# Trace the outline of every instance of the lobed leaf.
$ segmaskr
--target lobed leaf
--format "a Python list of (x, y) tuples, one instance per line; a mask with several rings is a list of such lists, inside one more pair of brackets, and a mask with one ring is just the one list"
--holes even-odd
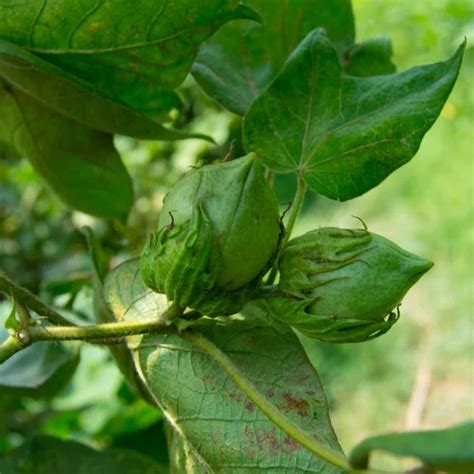
[(202, 46), (192, 70), (193, 76), (206, 93), (227, 109), (239, 115), (244, 115), (253, 101), (260, 95), (283, 66), (289, 54), (306, 35), (317, 26), (324, 27), (331, 39), (342, 51), (353, 44), (355, 33), (354, 20), (350, 0), (275, 0), (248, 0), (248, 5), (257, 11), (262, 17), (261, 23), (243, 21), (233, 22), (226, 25)]
[(474, 472), (474, 422), (468, 422), (443, 430), (437, 430), (389, 434), (371, 437), (363, 441), (352, 450), (349, 457), (351, 464), (354, 468), (364, 469), (368, 468), (369, 458), (372, 451), (379, 450), (401, 456), (407, 456), (419, 458), (425, 464), (431, 468), (449, 473), (468, 474)]
[(237, 0), (203, 0), (199, 2), (192, 0), (138, 0), (133, 2), (93, 0), (68, 0), (58, 1), (31, 0), (27, 2), (12, 2), (8, 0), (0, 0), (0, 38), (15, 44), (58, 66), (93, 85), (96, 93), (126, 105), (153, 118), (161, 117), (165, 112), (180, 105), (180, 101), (173, 90), (182, 83), (190, 69), (201, 43), (226, 22), (234, 19), (251, 17), (255, 14)]
[(35, 169), (61, 198), (65, 202), (74, 208), (96, 216), (121, 219), (125, 218), (133, 201), (133, 193), (131, 180), (113, 144), (112, 135), (92, 129), (56, 113), (20, 90), (0, 80), (0, 108), (2, 112), (0, 119), (0, 140), (11, 144), (22, 154), (27, 156)]
[(333, 199), (346, 200), (359, 196), (377, 185), (391, 173), (411, 159), (417, 151), (424, 135), (436, 120), (456, 80), (462, 60), (464, 45), (447, 61), (413, 68), (402, 73), (371, 77), (354, 77), (343, 74), (337, 51), (320, 28), (308, 35), (289, 58), (284, 68), (271, 85), (252, 105), (245, 118), (244, 127), (244, 143), (248, 152), (257, 152), (266, 166), (278, 172), (296, 172), (302, 176), (310, 188)]

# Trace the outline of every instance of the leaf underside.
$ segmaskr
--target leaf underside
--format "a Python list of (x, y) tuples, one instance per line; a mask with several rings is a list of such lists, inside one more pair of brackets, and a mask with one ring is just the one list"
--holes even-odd
[[(342, 472), (314, 456), (292, 440), (266, 417), (229, 378), (215, 361), (178, 335), (151, 335), (132, 340), (129, 345), (135, 354), (136, 367), (150, 393), (176, 432), (173, 456), (179, 465), (194, 466), (192, 472), (254, 472), (258, 469), (289, 473), (317, 472), (336, 473)], [(251, 322), (240, 317), (204, 321), (197, 328), (215, 343), (256, 386), (267, 397), (292, 421), (313, 435), (328, 447), (341, 451), (330, 422), (326, 397), (317, 374), (311, 365), (296, 337), (286, 326), (277, 325), (269, 327), (256, 318)], [(117, 319), (134, 319), (156, 317), (162, 311), (167, 299), (152, 292), (142, 283), (139, 272), (139, 260), (135, 259), (121, 264), (105, 282), (106, 298)]]

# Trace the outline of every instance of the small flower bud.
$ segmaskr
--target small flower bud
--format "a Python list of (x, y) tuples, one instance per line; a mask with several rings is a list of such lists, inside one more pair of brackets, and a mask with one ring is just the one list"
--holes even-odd
[(253, 153), (237, 160), (205, 166), (189, 171), (170, 191), (165, 198), (157, 232), (152, 233), (143, 251), (141, 261), (141, 272), (145, 284), (157, 292), (166, 294), (169, 300), (177, 304), (195, 309), (210, 316), (236, 313), (240, 310), (248, 296), (256, 287), (262, 275), (272, 263), (277, 253), (280, 236), (280, 224), (278, 205), (275, 195), (264, 179), (263, 170)]
[(379, 336), (388, 330), (399, 317), (393, 312), (409, 289), (433, 264), (429, 261), (408, 252), (383, 237), (364, 230), (350, 230), (334, 228), (322, 228), (307, 233), (290, 241), (282, 252), (279, 263), (280, 276), (279, 295), (270, 299), (268, 303), (275, 318), (284, 321), (308, 336), (332, 342), (359, 342)]

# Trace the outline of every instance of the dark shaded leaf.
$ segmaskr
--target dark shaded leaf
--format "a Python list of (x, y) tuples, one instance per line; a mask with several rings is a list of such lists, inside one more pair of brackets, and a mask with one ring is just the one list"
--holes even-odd
[(28, 157), (36, 171), (40, 174), (54, 191), (71, 207), (96, 216), (124, 219), (133, 203), (133, 193), (131, 180), (113, 144), (113, 136), (91, 129), (54, 112), (24, 93), (0, 81), (0, 108), (2, 112), (0, 119), (0, 139), (12, 144), (17, 150)]
[(391, 59), (393, 55), (393, 50), (390, 38), (381, 37), (379, 38), (373, 38), (358, 44), (354, 45), (346, 51), (343, 57), (344, 68), (346, 73), (352, 76), (365, 77), (389, 74), (396, 72), (396, 68)]
[(246, 3), (258, 12), (264, 20), (262, 24), (244, 21), (233, 22), (225, 26), (202, 46), (192, 70), (194, 77), (207, 94), (229, 110), (239, 115), (244, 115), (255, 98), (261, 94), (282, 67), (288, 56), (300, 41), (312, 30), (318, 26), (325, 28), (329, 37), (342, 51), (353, 44), (355, 35), (354, 22), (350, 0), (277, 0), (250, 0)]
[[(106, 265), (100, 243), (91, 229), (87, 227), (83, 229), (86, 236), (93, 269), (92, 275), (93, 299), (94, 314), (96, 319), (99, 323), (106, 323), (116, 321), (116, 317), (108, 305), (104, 288), (106, 277)], [(141, 381), (136, 376), (132, 354), (125, 343), (109, 345), (109, 349), (116, 362), (119, 369), (124, 376), (131, 389), (137, 394), (143, 395), (145, 399), (151, 403), (151, 401), (141, 385)], [(122, 264), (111, 272), (107, 278), (108, 284), (107, 295), (116, 288), (115, 283), (122, 273), (129, 266)]]
[[(7, 397), (16, 396), (26, 396), (36, 398), (48, 398), (53, 396), (68, 384), (80, 360), (78, 343), (55, 343), (39, 342), (14, 355), (0, 366), (0, 394)], [(9, 337), (7, 332), (0, 324), (0, 342)]]
[(419, 458), (425, 464), (435, 469), (443, 472), (469, 474), (474, 471), (474, 422), (468, 422), (457, 426), (442, 430), (423, 431), (417, 432), (396, 433), (371, 437), (363, 441), (352, 450), (349, 458), (352, 466), (361, 469), (367, 468), (369, 463), (369, 457), (372, 451), (379, 450), (401, 456), (407, 456)]
[(346, 200), (359, 196), (377, 185), (398, 168), (410, 160), (417, 151), (424, 135), (437, 118), (456, 80), (462, 59), (464, 45), (447, 61), (413, 68), (402, 73), (366, 78), (347, 76), (342, 73), (337, 52), (322, 30), (318, 29), (308, 35), (289, 58), (283, 70), (264, 94), (253, 103), (245, 118), (244, 127), (244, 142), (248, 152), (254, 151), (260, 155), (264, 164), (278, 172), (297, 172), (302, 176), (310, 188), (333, 199)]
[(200, 44), (226, 22), (238, 18), (246, 18), (253, 15), (252, 11), (240, 5), (238, 0), (205, 0), (198, 2), (194, 0), (138, 0), (133, 2), (85, 0), (64, 0), (60, 2), (47, 2), (43, 0), (32, 0), (25, 2), (0, 1), (0, 38), (24, 48), (59, 66), (93, 85), (97, 93), (121, 103), (154, 118), (162, 116), (164, 112), (180, 105), (179, 99), (172, 90), (182, 83), (190, 69)]
[(154, 461), (138, 453), (128, 450), (111, 449), (103, 451), (97, 451), (73, 441), (63, 441), (53, 437), (39, 436), (19, 448), (15, 449), (0, 460), (0, 473), (5, 474), (49, 474), (53, 473), (84, 474), (103, 474), (107, 473), (122, 474), (158, 474), (167, 472)]
[(110, 133), (126, 135), (139, 139), (150, 139), (173, 140), (198, 136), (165, 128), (147, 117), (125, 106), (96, 94), (90, 84), (70, 74), (58, 67), (25, 50), (0, 39), (0, 76), (11, 85), (37, 100), (47, 107), (62, 115), (80, 122), (95, 129)]
[(75, 371), (79, 362), (79, 350), (77, 345), (55, 344), (40, 342), (23, 350), (13, 356), (7, 361), (0, 365), (0, 392), (8, 395), (21, 396), (26, 396), (34, 398), (49, 398), (53, 396), (67, 385)]

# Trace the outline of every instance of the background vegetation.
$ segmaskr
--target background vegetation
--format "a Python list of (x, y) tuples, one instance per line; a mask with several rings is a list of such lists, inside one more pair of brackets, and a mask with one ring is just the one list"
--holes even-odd
[[(446, 426), (474, 416), (472, 358), (473, 348), (472, 315), (474, 288), (472, 276), (474, 232), (473, 177), (474, 53), (474, 5), (466, 0), (434, 0), (426, 3), (403, 0), (354, 0), (359, 41), (383, 32), (394, 41), (394, 62), (400, 71), (413, 65), (441, 60), (450, 55), (465, 36), (469, 43), (459, 81), (439, 120), (427, 135), (416, 158), (370, 193), (342, 205), (314, 195), (308, 198), (297, 234), (319, 225), (356, 226), (353, 215), (361, 217), (373, 232), (381, 233), (403, 247), (435, 261), (436, 266), (413, 290), (403, 304), (401, 321), (383, 338), (363, 345), (330, 345), (305, 340), (308, 352), (317, 365), (331, 401), (333, 422), (343, 447), (347, 449), (369, 434), (397, 429), (413, 429)], [(90, 225), (97, 233), (115, 265), (140, 251), (146, 233), (153, 227), (166, 191), (190, 165), (200, 159), (213, 160), (226, 155), (234, 138), (233, 155), (239, 156), (239, 118), (223, 111), (199, 92), (190, 79), (181, 90), (189, 106), (183, 125), (189, 123), (194, 130), (211, 134), (220, 146), (214, 147), (202, 141), (190, 140), (174, 144), (136, 141), (119, 137), (115, 140), (135, 181), (136, 203), (125, 229), (67, 210), (38, 179), (27, 161), (13, 156), (9, 150), (0, 150), (0, 267), (17, 281), (40, 293), (47, 301), (67, 303), (73, 317), (92, 319), (92, 292), (86, 282), (91, 269), (81, 226)], [(97, 446), (124, 446), (141, 450), (164, 463), (165, 453), (144, 440), (164, 439), (160, 414), (130, 393), (105, 348), (83, 345), (79, 368), (70, 382), (51, 400), (36, 400), (0, 392), (0, 452), (13, 448), (34, 432), (75, 439)], [(293, 178), (279, 177), (277, 183), (282, 208), (293, 198)], [(0, 302), (0, 315), (6, 316), (10, 310), (7, 301)]]

